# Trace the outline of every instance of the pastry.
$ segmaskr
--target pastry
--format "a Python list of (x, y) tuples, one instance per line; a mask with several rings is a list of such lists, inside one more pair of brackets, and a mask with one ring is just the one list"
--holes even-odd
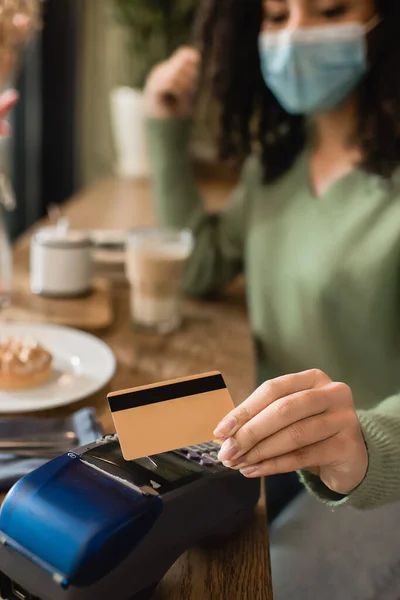
[(53, 359), (51, 353), (49, 352), (35, 340), (20, 338), (9, 338), (0, 342), (0, 390), (17, 390), (31, 388), (41, 385), (51, 377)]

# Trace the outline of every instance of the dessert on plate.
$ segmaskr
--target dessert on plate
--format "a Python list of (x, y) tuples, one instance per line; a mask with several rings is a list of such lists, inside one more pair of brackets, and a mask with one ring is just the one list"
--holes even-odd
[(0, 340), (0, 390), (7, 391), (24, 389), (37, 387), (50, 379), (52, 372), (52, 366), (53, 358), (50, 352), (35, 340), (22, 338), (11, 337), (4, 340)]

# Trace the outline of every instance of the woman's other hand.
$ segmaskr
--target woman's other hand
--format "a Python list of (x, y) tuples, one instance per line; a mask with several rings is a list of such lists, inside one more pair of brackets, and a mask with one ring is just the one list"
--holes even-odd
[(157, 118), (182, 117), (189, 117), (192, 111), (193, 98), (199, 76), (200, 62), (200, 56), (198, 52), (192, 48), (186, 47), (182, 47), (173, 54), (171, 58), (157, 65), (150, 74), (147, 81), (145, 89), (145, 96), (148, 115)]
[(364, 479), (368, 466), (368, 454), (350, 389), (346, 384), (333, 382), (326, 374), (317, 369), (285, 376), (266, 382), (220, 423), (214, 433), (217, 438), (224, 440), (219, 456), (226, 466), (239, 470), (247, 477), (258, 477), (306, 469), (319, 476), (323, 483), (334, 492), (346, 495), (356, 488)]

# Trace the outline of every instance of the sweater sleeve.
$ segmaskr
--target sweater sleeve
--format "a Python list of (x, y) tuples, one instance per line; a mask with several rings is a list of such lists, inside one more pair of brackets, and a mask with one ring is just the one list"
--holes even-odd
[(400, 500), (400, 395), (396, 395), (385, 400), (371, 410), (359, 410), (358, 414), (369, 456), (369, 464), (366, 476), (360, 485), (347, 496), (341, 496), (333, 492), (323, 484), (319, 478), (307, 472), (302, 472), (300, 475), (303, 482), (309, 490), (321, 500), (331, 506), (349, 505), (359, 509), (369, 509)]
[(248, 189), (249, 173), (252, 169), (251, 160), (244, 170), (240, 182), (222, 211), (216, 214), (211, 214), (206, 212), (196, 184), (189, 148), (191, 125), (190, 120), (168, 119), (150, 119), (147, 124), (148, 140), (148, 147), (152, 170), (153, 205), (157, 222), (162, 226), (191, 229), (195, 236), (195, 247), (186, 271), (184, 290), (189, 295), (206, 296), (219, 292), (241, 272), (243, 265), (244, 245), (248, 206)]

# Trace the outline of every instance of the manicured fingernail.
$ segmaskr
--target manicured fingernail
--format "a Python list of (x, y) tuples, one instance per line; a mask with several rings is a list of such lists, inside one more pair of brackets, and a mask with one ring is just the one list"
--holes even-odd
[(230, 468), (232, 468), (233, 464), (232, 462), (228, 461), (222, 461), (222, 463), (225, 467)]
[(221, 462), (233, 460), (239, 450), (239, 447), (237, 443), (234, 439), (231, 438), (224, 442), (218, 455), (218, 458)]
[(226, 438), (221, 438), (223, 439), (214, 439), (213, 441), (220, 446), (224, 445), (223, 444), (226, 440)]
[(223, 461), (223, 464), (224, 466), (233, 470), (239, 471), (241, 466), (233, 461)]
[(257, 474), (258, 468), (257, 466), (251, 466), (249, 467), (245, 467), (241, 469), (240, 468), (240, 473), (245, 476), (249, 476)]
[(215, 438), (225, 438), (231, 435), (235, 430), (237, 426), (237, 419), (231, 415), (224, 418), (214, 431)]
[(247, 466), (246, 463), (234, 461), (231, 461), (231, 468), (235, 469), (240, 471)]

